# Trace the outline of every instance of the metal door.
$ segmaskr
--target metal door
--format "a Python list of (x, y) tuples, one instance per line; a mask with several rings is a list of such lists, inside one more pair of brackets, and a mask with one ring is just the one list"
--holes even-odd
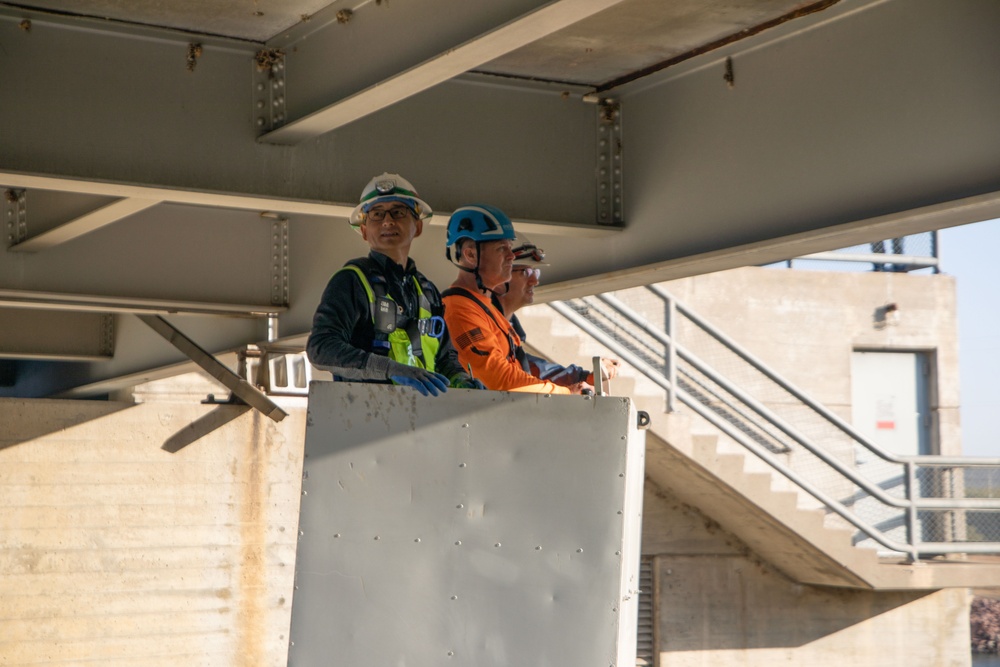
[[(929, 388), (930, 370), (927, 355), (919, 352), (893, 352), (855, 351), (852, 356), (852, 419), (855, 429), (870, 442), (888, 454), (903, 456), (931, 454)], [(855, 450), (855, 464), (858, 472), (891, 496), (902, 498), (906, 497), (907, 482), (903, 465), (887, 461), (860, 445)], [(900, 542), (907, 542), (908, 532), (905, 511), (888, 505), (859, 489), (852, 501), (855, 512), (890, 538)], [(858, 533), (855, 542), (860, 546), (881, 549), (875, 542)], [(918, 540), (927, 529), (921, 519), (916, 527)]]
[(918, 352), (890, 352), (854, 351), (852, 359), (852, 411), (854, 427), (872, 442), (889, 453), (900, 455), (923, 455), (931, 453), (929, 390), (929, 364), (926, 354)]

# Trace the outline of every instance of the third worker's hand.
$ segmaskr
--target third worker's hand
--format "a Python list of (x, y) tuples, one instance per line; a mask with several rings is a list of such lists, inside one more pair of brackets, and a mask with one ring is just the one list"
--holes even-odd
[(451, 387), (456, 388), (474, 389), (483, 390), (488, 388), (479, 380), (467, 375), (464, 376), (458, 376), (452, 380)]
[(619, 360), (615, 358), (608, 358), (602, 357), (600, 361), (602, 371), (603, 379), (608, 380), (612, 380), (617, 376), (620, 364)]

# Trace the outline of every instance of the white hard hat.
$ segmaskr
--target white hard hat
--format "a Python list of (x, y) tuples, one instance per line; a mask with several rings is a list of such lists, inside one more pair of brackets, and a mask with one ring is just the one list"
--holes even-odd
[(433, 212), (429, 205), (421, 199), (413, 186), (408, 181), (397, 174), (384, 173), (371, 179), (362, 192), (358, 206), (353, 209), (349, 219), (351, 226), (359, 227), (364, 221), (367, 210), (373, 205), (380, 202), (399, 201), (411, 207), (420, 219), (425, 219), (432, 216)]
[(532, 264), (538, 266), (549, 266), (545, 261), (545, 251), (534, 244), (524, 234), (518, 234), (512, 246), (512, 251), (515, 257), (514, 264)]

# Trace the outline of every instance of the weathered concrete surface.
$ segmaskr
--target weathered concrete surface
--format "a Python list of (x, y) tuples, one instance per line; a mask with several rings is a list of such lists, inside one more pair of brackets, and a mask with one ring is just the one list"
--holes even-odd
[(288, 404), (289, 417), (277, 424), (246, 407), (202, 405), (196, 401), (132, 404), (108, 402), (0, 399), (0, 570), (0, 664), (252, 667), (286, 664), (305, 418), (304, 401)]
[(659, 649), (660, 664), (676, 667), (771, 667), (776, 664), (809, 666), (836, 665), (871, 667), (967, 667), (970, 663), (967, 589), (931, 591), (877, 591), (806, 585), (794, 581), (763, 559), (712, 518), (648, 481), (644, 507), (644, 555), (654, 557), (655, 642)]
[[(930, 404), (933, 421), (931, 438), (934, 453), (953, 456), (961, 453), (959, 421), (959, 377), (955, 279), (946, 275), (915, 275), (886, 272), (843, 272), (773, 269), (750, 267), (663, 283), (663, 287), (676, 297), (798, 387), (849, 422), (851, 418), (851, 357), (853, 350), (897, 350), (933, 352)], [(877, 310), (889, 303), (898, 304), (898, 324), (887, 324)]]
[[(202, 406), (192, 399), (152, 390), (142, 392), (143, 404), (8, 399), (0, 401), (0, 579), (0, 665), (71, 664), (249, 666), (285, 665), (292, 592), (305, 414), (301, 404), (287, 406), (290, 417), (277, 424), (236, 406)], [(662, 665), (775, 665), (968, 666), (968, 602), (965, 590), (865, 590), (803, 584), (786, 576), (781, 560), (772, 561), (735, 534), (733, 526), (752, 523), (752, 514), (737, 501), (708, 502), (725, 496), (718, 480), (692, 492), (693, 504), (663, 484), (646, 481), (642, 552), (655, 559), (656, 637)], [(683, 469), (663, 459), (653, 472), (684, 486)], [(771, 530), (761, 521), (761, 542), (776, 542), (775, 552), (791, 548), (779, 529)], [(654, 417), (654, 428), (667, 427), (665, 415)], [(961, 568), (961, 564), (941, 564), (941, 569)]]
[[(879, 565), (874, 551), (854, 548), (847, 531), (835, 531), (825, 527), (819, 513), (798, 508), (796, 494), (774, 492), (771, 488), (771, 477), (760, 474), (748, 475), (739, 459), (733, 456), (720, 457), (694, 449), (688, 419), (678, 415), (660, 415), (647, 434), (647, 478), (654, 487), (662, 489), (678, 501), (694, 508), (711, 523), (703, 526), (701, 532), (715, 532), (712, 523), (740, 543), (737, 552), (752, 550), (793, 581), (817, 585), (857, 588), (872, 588), (871, 576)], [(651, 526), (643, 534), (658, 534), (662, 529)], [(707, 553), (720, 553), (716, 548)]]

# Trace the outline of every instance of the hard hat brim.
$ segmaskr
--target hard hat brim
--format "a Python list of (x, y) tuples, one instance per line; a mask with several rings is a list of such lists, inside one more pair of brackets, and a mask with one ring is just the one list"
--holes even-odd
[(396, 194), (388, 194), (375, 197), (367, 200), (357, 205), (352, 211), (349, 218), (350, 224), (356, 228), (360, 227), (364, 221), (364, 212), (373, 205), (382, 202), (398, 201), (406, 204), (419, 211), (418, 215), (420, 219), (425, 220), (433, 216), (433, 211), (427, 203), (418, 197)]

